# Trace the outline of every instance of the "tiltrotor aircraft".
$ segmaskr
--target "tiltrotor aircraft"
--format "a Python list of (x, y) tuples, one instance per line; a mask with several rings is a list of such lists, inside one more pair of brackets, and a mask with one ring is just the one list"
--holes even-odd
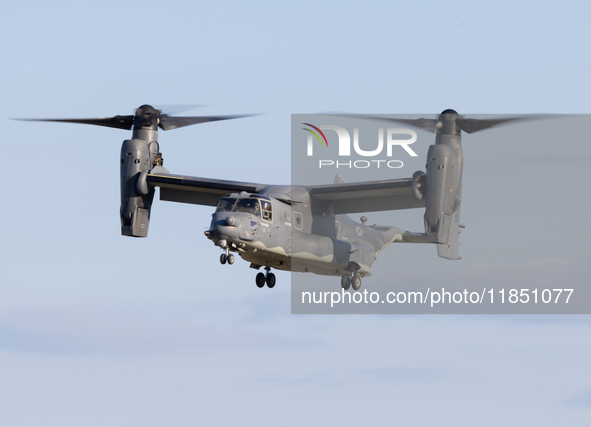
[[(158, 140), (158, 128), (168, 130), (205, 122), (238, 118), (243, 116), (172, 117), (148, 105), (141, 105), (133, 115), (93, 119), (41, 119), (47, 121), (88, 124), (132, 130), (132, 139), (123, 140), (120, 159), (121, 199), (120, 215), (122, 236), (147, 237), (152, 203), (156, 187), (160, 187), (160, 200), (217, 207), (205, 236), (223, 251), (220, 258), (222, 264), (233, 264), (237, 254), (250, 263), (250, 268), (266, 270), (256, 275), (257, 287), (275, 287), (276, 279), (271, 268), (341, 277), (341, 287), (360, 290), (362, 277), (371, 275), (371, 267), (378, 254), (392, 242), (436, 243), (439, 257), (458, 260), (459, 230), (464, 227), (459, 221), (461, 200), (463, 159), (461, 143), (461, 130), (470, 133), (517, 119), (507, 118), (489, 120), (467, 119), (452, 110), (445, 110), (435, 119), (389, 119), (436, 133), (435, 142), (427, 151), (426, 172), (416, 171), (411, 178), (349, 183), (337, 177), (334, 184), (314, 186), (270, 185), (177, 175), (164, 168)], [(414, 233), (392, 226), (368, 226), (364, 216), (358, 224), (346, 214), (417, 208), (425, 207), (424, 220), (425, 233)]]

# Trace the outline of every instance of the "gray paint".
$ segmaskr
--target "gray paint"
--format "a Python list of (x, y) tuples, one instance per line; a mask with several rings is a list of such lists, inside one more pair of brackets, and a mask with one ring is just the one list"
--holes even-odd
[[(206, 236), (227, 253), (235, 252), (257, 269), (265, 266), (268, 275), (271, 268), (343, 277), (342, 286), (359, 285), (359, 278), (371, 275), (371, 267), (380, 252), (392, 242), (437, 244), (439, 257), (458, 259), (463, 158), (460, 131), (475, 132), (516, 118), (489, 120), (464, 119), (453, 110), (446, 110), (436, 119), (388, 119), (435, 132), (435, 144), (430, 147), (427, 155), (426, 172), (417, 171), (412, 178), (352, 183), (347, 183), (337, 176), (333, 185), (299, 186), (276, 186), (169, 174), (164, 167), (158, 143), (158, 127), (166, 130), (204, 122), (236, 118), (242, 116), (176, 117), (167, 116), (147, 104), (136, 109), (135, 116), (118, 116), (108, 119), (71, 119), (54, 121), (90, 124), (128, 129), (133, 126), (132, 138), (123, 142), (121, 150), (121, 226), (123, 236), (147, 237), (155, 187), (161, 187), (161, 200), (215, 206), (224, 194), (233, 193), (238, 198), (261, 197), (271, 203), (273, 215), (270, 221), (246, 212), (214, 212)], [(425, 206), (425, 233), (413, 233), (391, 226), (370, 226), (354, 221), (345, 214), (417, 208)]]

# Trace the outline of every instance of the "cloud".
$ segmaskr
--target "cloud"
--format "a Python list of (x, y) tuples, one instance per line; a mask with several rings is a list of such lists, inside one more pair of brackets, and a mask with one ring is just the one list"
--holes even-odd
[(402, 383), (406, 384), (431, 382), (437, 379), (440, 375), (438, 370), (431, 368), (397, 367), (380, 368), (348, 371), (340, 369), (332, 369), (316, 370), (313, 372), (279, 372), (274, 375), (265, 375), (259, 379), (263, 382), (287, 386), (291, 387), (301, 385), (320, 387), (340, 388), (345, 387), (353, 383), (356, 384), (367, 382), (374, 384), (378, 381), (384, 383), (393, 384)]
[(368, 377), (382, 381), (389, 382), (417, 382), (432, 381), (438, 377), (438, 372), (432, 368), (422, 368), (400, 367), (390, 367), (388, 368), (383, 368), (371, 369), (360, 371), (363, 374)]
[(249, 309), (249, 314), (241, 318), (239, 322), (254, 323), (267, 322), (282, 317), (289, 317), (291, 313), (290, 311), (291, 303), (291, 293), (288, 291), (271, 291), (266, 293), (252, 295), (244, 299), (243, 302)]
[(571, 398), (566, 401), (566, 405), (574, 407), (591, 407), (591, 389), (588, 389), (577, 394)]
[(137, 316), (110, 311), (67, 306), (61, 307), (40, 307), (0, 313), (0, 350), (43, 353), (88, 354), (99, 353), (110, 354), (151, 353), (184, 350), (196, 351), (205, 350), (247, 348), (284, 348), (308, 344), (305, 338), (294, 338), (249, 330), (239, 327), (231, 327), (199, 324), (188, 321), (164, 321), (142, 316)]

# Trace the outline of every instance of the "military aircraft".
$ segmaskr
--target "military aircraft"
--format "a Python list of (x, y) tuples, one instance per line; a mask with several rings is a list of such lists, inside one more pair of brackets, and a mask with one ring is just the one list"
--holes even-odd
[[(439, 256), (450, 260), (459, 259), (458, 250), (460, 229), (464, 227), (460, 221), (463, 159), (461, 143), (461, 131), (470, 133), (517, 119), (516, 117), (487, 120), (465, 118), (452, 109), (445, 110), (435, 119), (394, 119), (376, 116), (379, 120), (392, 120), (435, 133), (435, 143), (427, 151), (426, 172), (418, 171), (410, 178), (348, 183), (338, 177), (333, 184), (310, 186), (260, 184), (171, 174), (164, 166), (158, 140), (158, 128), (169, 130), (200, 123), (238, 118), (247, 116), (210, 116), (172, 117), (149, 105), (141, 105), (133, 115), (91, 119), (24, 119), (30, 120), (88, 124), (132, 130), (132, 138), (122, 141), (120, 162), (121, 202), (120, 211), (122, 236), (147, 237), (155, 188), (160, 187), (160, 200), (217, 207), (205, 236), (223, 251), (220, 257), (221, 264), (234, 264), (236, 253), (256, 270), (265, 269), (256, 275), (256, 286), (274, 288), (277, 279), (270, 269), (304, 272), (341, 277), (341, 287), (360, 290), (362, 277), (371, 275), (371, 267), (380, 252), (391, 243), (436, 243)], [(424, 220), (425, 233), (415, 233), (391, 226), (368, 226), (363, 215), (359, 224), (347, 214), (425, 207)]]

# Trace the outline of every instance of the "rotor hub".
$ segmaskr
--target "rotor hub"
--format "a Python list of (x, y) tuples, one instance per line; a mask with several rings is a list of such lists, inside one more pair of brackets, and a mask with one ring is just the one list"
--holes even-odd
[(146, 129), (157, 130), (159, 122), (159, 115), (160, 111), (155, 109), (151, 105), (145, 104), (137, 109), (135, 114), (134, 121), (134, 129)]
[(436, 125), (437, 133), (451, 135), (458, 135), (461, 131), (456, 122), (456, 119), (462, 118), (455, 110), (451, 109), (446, 109), (440, 114), (438, 118), (438, 122)]

